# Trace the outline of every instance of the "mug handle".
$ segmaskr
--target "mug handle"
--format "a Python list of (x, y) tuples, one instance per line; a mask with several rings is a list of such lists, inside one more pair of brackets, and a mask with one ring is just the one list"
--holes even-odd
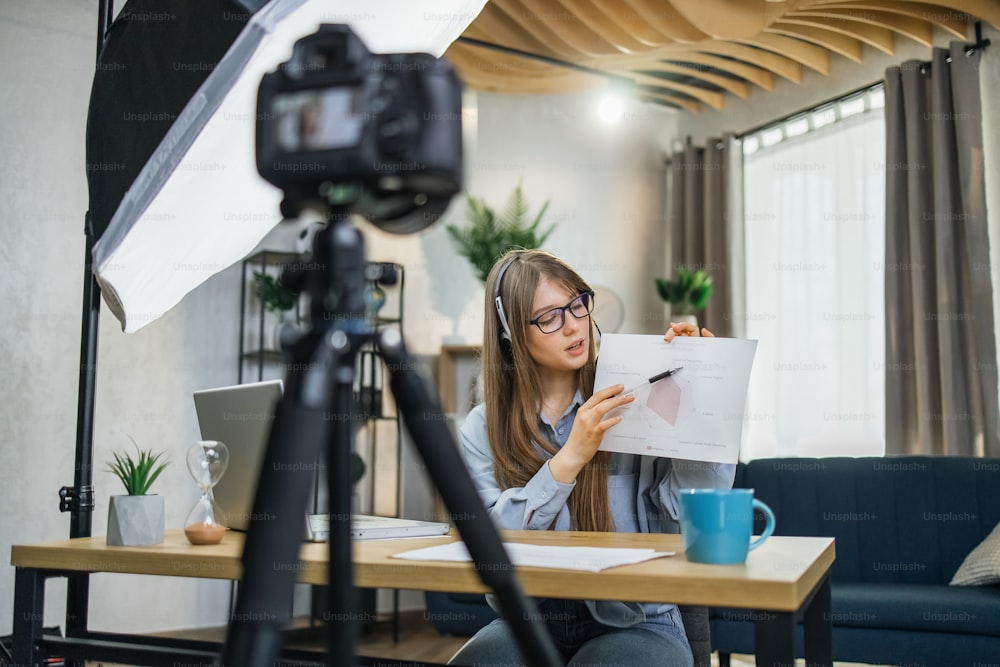
[(752, 550), (763, 544), (766, 539), (771, 536), (775, 528), (775, 517), (771, 509), (764, 503), (754, 497), (752, 504), (753, 509), (758, 510), (764, 513), (766, 520), (766, 525), (763, 533), (754, 540), (750, 542), (748, 550)]

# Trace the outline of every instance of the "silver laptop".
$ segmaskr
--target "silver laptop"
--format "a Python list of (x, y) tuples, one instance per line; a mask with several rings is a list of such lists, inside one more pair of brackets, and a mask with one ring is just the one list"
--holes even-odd
[[(277, 405), (284, 391), (281, 379), (195, 391), (193, 396), (202, 438), (225, 442), (230, 454), (229, 466), (214, 490), (214, 497), (221, 514), (217, 519), (229, 528), (245, 531), (248, 526), (259, 476)], [(374, 539), (442, 535), (450, 530), (448, 523), (353, 514), (351, 522), (352, 539)], [(317, 513), (314, 509), (304, 515), (305, 539), (324, 542), (329, 536), (329, 513)], [(326, 480), (321, 467), (317, 466), (316, 484)]]
[(228, 467), (213, 492), (216, 503), (222, 514), (217, 521), (235, 530), (247, 530), (259, 475), (277, 405), (284, 389), (281, 379), (194, 391), (193, 397), (202, 439), (221, 441), (226, 445), (230, 455)]
[[(407, 537), (436, 536), (447, 534), (450, 528), (449, 523), (367, 515), (351, 514), (351, 539), (358, 540), (385, 539)], [(313, 514), (308, 517), (307, 530), (307, 538), (311, 541), (325, 542), (329, 539), (330, 522), (328, 514)]]

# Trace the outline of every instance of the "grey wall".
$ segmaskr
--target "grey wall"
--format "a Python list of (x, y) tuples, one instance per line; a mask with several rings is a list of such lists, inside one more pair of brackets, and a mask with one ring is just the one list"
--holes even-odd
[[(0, 64), (2, 68), (4, 120), (0, 134), (0, 254), (2, 258), (0, 336), (6, 343), (0, 406), (0, 508), (0, 552), (8, 563), (10, 545), (68, 537), (68, 515), (58, 512), (58, 490), (73, 483), (83, 264), (83, 221), (88, 202), (84, 163), (84, 133), (95, 54), (96, 1), (50, 0), (46, 2), (0, 2)], [(101, 319), (96, 408), (93, 533), (105, 534), (109, 495), (120, 493), (120, 483), (104, 470), (111, 451), (131, 446), (130, 435), (144, 448), (167, 451), (174, 462), (152, 489), (166, 498), (167, 526), (180, 527), (198, 495), (182, 456), (198, 434), (190, 396), (193, 389), (236, 381), (235, 341), (238, 310), (238, 273), (228, 271), (196, 291), (175, 310), (134, 336), (123, 336), (116, 321), (107, 313)], [(226, 617), (228, 584), (169, 578), (98, 575), (92, 578), (91, 615), (93, 629), (136, 630), (221, 622)], [(0, 569), (0, 633), (6, 634), (11, 626), (14, 570), (8, 566)], [(59, 579), (50, 584), (45, 625), (63, 625), (65, 583)]]

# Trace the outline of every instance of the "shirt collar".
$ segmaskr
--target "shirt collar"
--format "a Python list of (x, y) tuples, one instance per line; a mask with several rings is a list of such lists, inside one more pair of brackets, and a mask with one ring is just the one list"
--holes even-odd
[[(576, 393), (559, 420), (561, 422), (566, 419), (569, 415), (574, 414), (577, 409), (583, 404), (584, 400), (581, 391), (577, 389)], [(540, 420), (544, 424), (554, 428), (556, 425), (551, 424), (545, 414), (539, 409)]]

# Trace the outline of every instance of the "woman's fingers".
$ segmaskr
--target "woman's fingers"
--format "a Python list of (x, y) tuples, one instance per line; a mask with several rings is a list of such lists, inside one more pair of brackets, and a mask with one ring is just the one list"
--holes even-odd
[(700, 335), (707, 337), (715, 337), (714, 334), (704, 327), (700, 331), (696, 325), (684, 322), (672, 323), (664, 335), (664, 340), (669, 342), (677, 336), (689, 336), (696, 337)]
[(621, 393), (625, 388), (623, 384), (618, 383), (594, 392), (588, 402), (598, 403)]
[(635, 400), (634, 393), (623, 394), (624, 385), (616, 384), (597, 391), (591, 397), (580, 409), (576, 418), (588, 428), (596, 430), (603, 434), (607, 429), (621, 421), (621, 415), (607, 416), (610, 412)]
[(591, 407), (602, 416), (614, 409), (633, 401), (635, 397), (633, 393), (623, 394), (624, 389), (624, 385), (619, 383), (605, 388), (594, 393), (588, 403), (592, 403)]
[(634, 396), (630, 394), (619, 394), (623, 389), (622, 385), (613, 385), (610, 389), (614, 389), (611, 394), (606, 394), (606, 390), (594, 394), (578, 411), (577, 420), (583, 417), (584, 421), (592, 427), (598, 427), (609, 412), (634, 400)]

